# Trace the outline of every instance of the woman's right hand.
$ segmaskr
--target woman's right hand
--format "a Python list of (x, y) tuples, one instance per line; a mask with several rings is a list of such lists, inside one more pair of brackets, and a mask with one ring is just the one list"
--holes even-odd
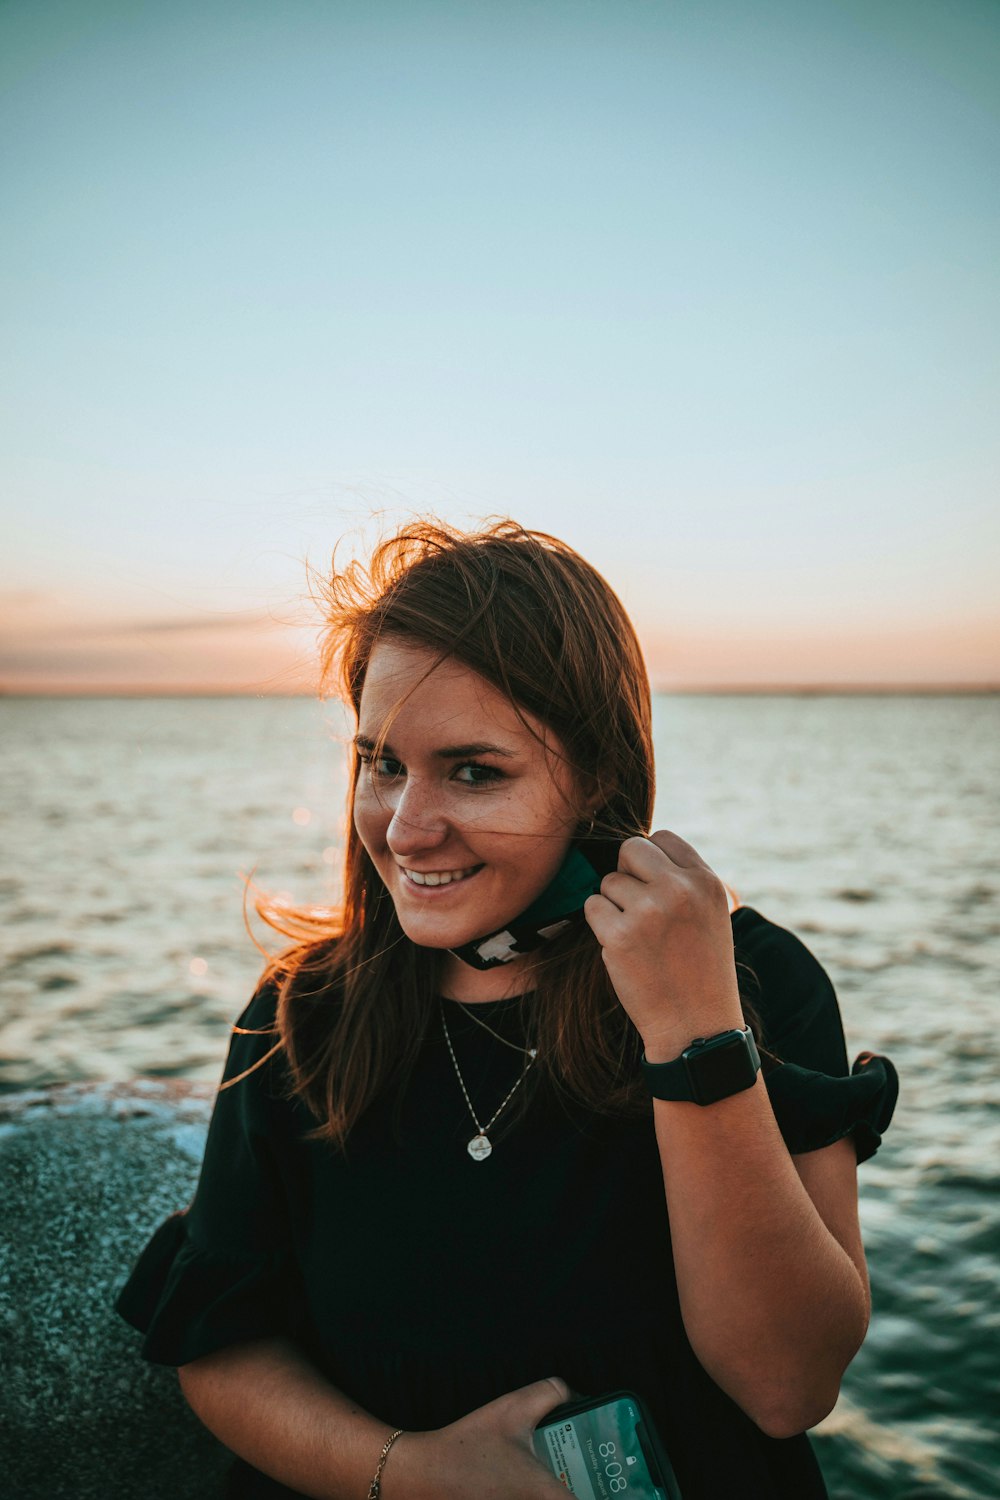
[(381, 1481), (382, 1500), (554, 1500), (567, 1491), (532, 1450), (532, 1431), (546, 1413), (572, 1396), (567, 1384), (558, 1377), (549, 1377), (503, 1395), (446, 1426), (429, 1432), (405, 1432), (390, 1449)]

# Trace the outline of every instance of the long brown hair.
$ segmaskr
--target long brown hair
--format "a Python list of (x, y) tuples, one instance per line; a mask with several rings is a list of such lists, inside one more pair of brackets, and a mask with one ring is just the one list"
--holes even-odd
[[(650, 686), (635, 630), (614, 591), (591, 565), (559, 539), (499, 518), (469, 533), (432, 518), (412, 522), (377, 545), (369, 562), (333, 568), (320, 584), (325, 616), (321, 642), (321, 691), (337, 690), (358, 716), (371, 651), (382, 637), (414, 643), (467, 666), (504, 694), (519, 714), (529, 713), (555, 734), (577, 776), (596, 779), (605, 797), (586, 836), (618, 839), (649, 832), (655, 798)], [(259, 916), (294, 942), (268, 962), (261, 980), (278, 984), (277, 1045), (286, 1055), (292, 1085), (320, 1122), (313, 1134), (343, 1150), (353, 1125), (375, 1097), (394, 1087), (400, 1100), (436, 1003), (442, 953), (413, 944), (403, 932), (388, 894), (353, 825), (353, 805), (361, 761), (353, 747), (342, 903), (336, 910), (280, 907), (266, 899), (254, 901)], [(533, 971), (531, 1010), (538, 1061), (507, 1128), (546, 1082), (566, 1099), (603, 1114), (645, 1114), (652, 1108), (637, 1067), (642, 1042), (611, 988), (595, 936), (579, 921), (548, 945)], [(744, 1015), (757, 1033), (752, 970), (737, 964)]]

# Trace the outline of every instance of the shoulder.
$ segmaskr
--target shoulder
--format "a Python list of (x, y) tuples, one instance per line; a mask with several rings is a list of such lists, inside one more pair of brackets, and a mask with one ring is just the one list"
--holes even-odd
[(830, 983), (828, 975), (820, 962), (799, 936), (748, 906), (741, 906), (731, 913), (734, 942), (737, 949), (764, 972), (782, 973), (788, 977)]
[(328, 940), (324, 940), (294, 966), (284, 966), (279, 962), (266, 967), (250, 1000), (234, 1024), (234, 1035), (253, 1032), (271, 1036), (274, 1041), (287, 1028), (298, 1029), (316, 1021), (329, 1025), (342, 999), (342, 987), (335, 977), (329, 958), (333, 944)]
[[(336, 976), (320, 967), (302, 965), (296, 969), (266, 969), (248, 1003), (233, 1026), (227, 1076), (267, 1061), (267, 1071), (276, 1078), (281, 1074), (283, 1090), (296, 1093), (290, 1081), (292, 1071), (296, 1071), (313, 1055), (323, 1051), (342, 1011), (343, 987)], [(289, 1059), (295, 1059), (294, 1070)]]
[(847, 1062), (842, 1023), (834, 985), (822, 963), (800, 937), (751, 907), (739, 907), (731, 915), (736, 961), (749, 965), (756, 977), (760, 991), (755, 999), (761, 1018), (765, 1044), (789, 1060), (830, 1072), (847, 1072)]
[(274, 977), (261, 979), (249, 1001), (235, 1022), (234, 1031), (273, 1029), (277, 1023), (277, 1012), (280, 987), (278, 980)]
[(264, 1083), (265, 1075), (273, 1082), (274, 1064), (282, 1051), (278, 1016), (279, 983), (274, 979), (260, 980), (249, 1001), (232, 1026), (228, 1054), (223, 1077), (224, 1083), (230, 1084), (243, 1074), (253, 1076), (256, 1084)]

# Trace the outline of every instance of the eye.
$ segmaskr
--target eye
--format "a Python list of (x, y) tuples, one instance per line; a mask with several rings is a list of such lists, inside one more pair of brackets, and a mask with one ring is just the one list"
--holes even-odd
[[(455, 779), (472, 786), (482, 786), (504, 779), (504, 773), (495, 767), (476, 762), (466, 762), (456, 768)], [(467, 777), (460, 773), (470, 773)]]
[(383, 779), (395, 779), (403, 772), (400, 763), (387, 756), (378, 757), (359, 752), (359, 758), (368, 769), (371, 776)]

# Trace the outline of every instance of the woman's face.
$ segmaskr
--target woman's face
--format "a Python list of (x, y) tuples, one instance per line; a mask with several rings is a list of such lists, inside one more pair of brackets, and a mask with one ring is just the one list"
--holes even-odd
[[(436, 658), (434, 652), (415, 644), (385, 637), (371, 654), (361, 701), (357, 745), (361, 756), (354, 808), (355, 828), (392, 898), (403, 931), (415, 944), (451, 949), (499, 928), (522, 912), (551, 882), (564, 858), (576, 826), (598, 799), (585, 805), (575, 777), (555, 752), (561, 748), (552, 733), (526, 712), (523, 717), (545, 741), (544, 745), (527, 729), (504, 696), (470, 668), (449, 659), (424, 676)], [(381, 760), (374, 759), (373, 745), (385, 725), (389, 731)]]

